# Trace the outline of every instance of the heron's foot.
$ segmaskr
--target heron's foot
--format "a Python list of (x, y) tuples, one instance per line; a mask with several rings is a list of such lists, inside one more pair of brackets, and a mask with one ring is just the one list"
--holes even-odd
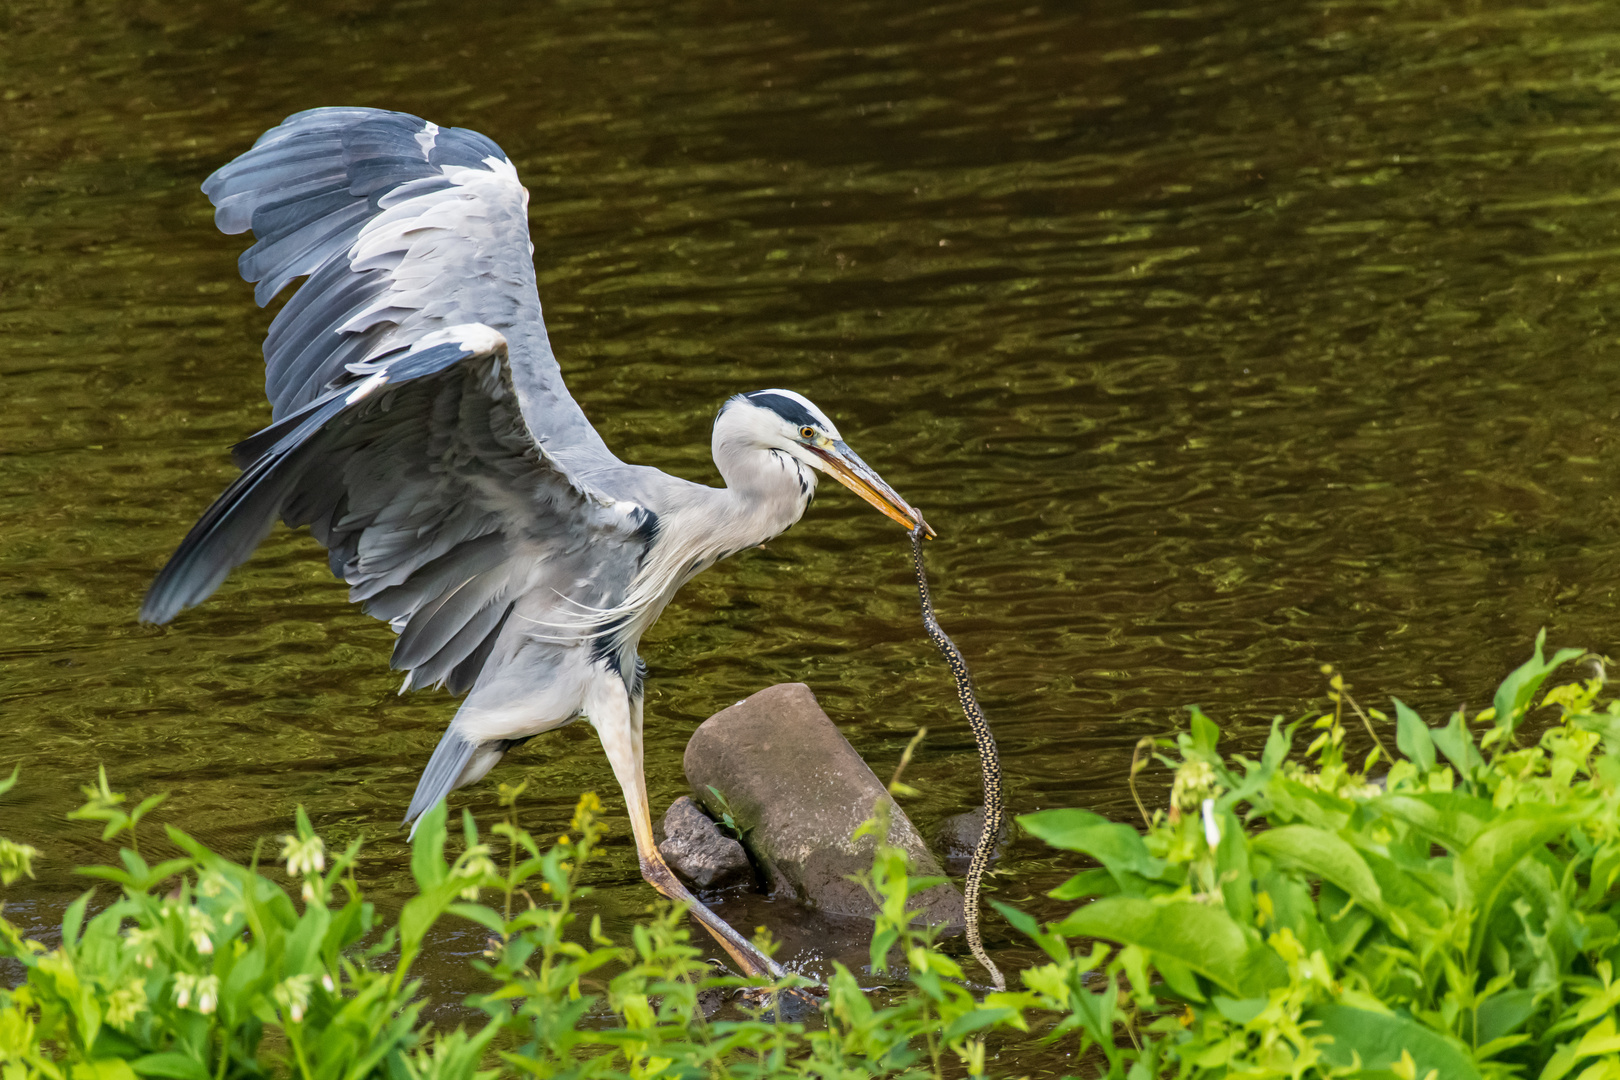
[(689, 913), (698, 920), (746, 976), (751, 978), (780, 979), (786, 974), (785, 970), (772, 960), (696, 898), (661, 859), (643, 858), (640, 863), (644, 878), (665, 897), (688, 905)]
[(826, 987), (818, 986), (777, 989), (757, 987), (744, 987), (738, 993), (739, 999), (744, 1006), (754, 1010), (770, 1010), (777, 1014), (777, 1019), (788, 1020), (797, 1020), (809, 1014), (819, 1012), (827, 994)]

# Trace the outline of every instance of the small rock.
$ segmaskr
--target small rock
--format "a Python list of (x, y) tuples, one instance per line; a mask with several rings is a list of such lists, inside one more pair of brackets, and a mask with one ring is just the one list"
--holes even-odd
[(659, 851), (667, 863), (681, 876), (701, 889), (710, 890), (751, 883), (753, 879), (752, 867), (742, 845), (724, 833), (688, 796), (681, 796), (667, 810), (662, 822), (665, 839), (659, 844)]
[[(774, 886), (787, 886), (799, 899), (832, 916), (871, 918), (877, 910), (871, 899), (849, 876), (871, 870), (872, 839), (851, 840), (856, 827), (872, 816), (876, 800), (886, 800), (891, 810), (891, 839), (908, 852), (914, 875), (941, 876), (942, 869), (886, 789), (819, 706), (807, 685), (797, 683), (772, 686), (707, 719), (688, 742), (683, 768), (699, 803), (713, 814), (720, 809), (710, 787), (722, 793), (751, 853)], [(962, 898), (953, 886), (944, 883), (913, 898), (912, 910), (922, 910), (924, 922), (958, 932), (963, 924)]]
[(705, 1019), (713, 1019), (725, 1003), (725, 993), (721, 988), (711, 987), (700, 991), (697, 996), (697, 1006)]
[[(949, 866), (965, 868), (970, 862), (978, 844), (983, 827), (985, 809), (981, 806), (971, 811), (951, 816), (938, 823), (932, 833), (936, 848)], [(1006, 843), (1009, 833), (1008, 826), (1005, 819), (992, 852), (992, 861), (999, 858), (1001, 849)]]

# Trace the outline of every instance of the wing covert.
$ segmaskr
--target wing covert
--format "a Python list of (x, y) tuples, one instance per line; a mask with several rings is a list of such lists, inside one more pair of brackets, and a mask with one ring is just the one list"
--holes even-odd
[(511, 161), (494, 141), (466, 129), (445, 128), (408, 114), (363, 108), (323, 108), (295, 114), (260, 137), (253, 148), (210, 176), (202, 188), (216, 206), (216, 225), (227, 234), (253, 230), (256, 241), (239, 259), (242, 276), (256, 285), (255, 298), (264, 306), (296, 278), (306, 278), (275, 316), (265, 342), (266, 388), (276, 422), (292, 415), (351, 378), (350, 368), (452, 326), (482, 322), (509, 341), (513, 383), (532, 431), (572, 468), (618, 464), (566, 390), (545, 330), (536, 284), (527, 221), (528, 196)]
[[(243, 473), (204, 514), (157, 577), (140, 612), (143, 622), (165, 622), (206, 598), (267, 534), (279, 516), (292, 526), (306, 525), (328, 549), (332, 571), (350, 583), (352, 598), (399, 633), (392, 666), (410, 671), (405, 689), (443, 683), (456, 693), (471, 687), (518, 600), (531, 589), (548, 585), (580, 605), (608, 606), (627, 587), (646, 545), (642, 517), (575, 484), (533, 437), (518, 406), (505, 339), (486, 326), (462, 326), (431, 335), (412, 349), (401, 348), (355, 367), (350, 382), (329, 390), (241, 444), (234, 451)], [(622, 559), (608, 556), (618, 544), (625, 548)]]

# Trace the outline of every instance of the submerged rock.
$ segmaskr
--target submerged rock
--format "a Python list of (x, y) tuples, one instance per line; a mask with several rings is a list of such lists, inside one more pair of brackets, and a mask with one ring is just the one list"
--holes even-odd
[(659, 845), (660, 854), (676, 873), (701, 889), (711, 890), (752, 883), (753, 877), (752, 866), (741, 844), (728, 835), (687, 796), (683, 796), (670, 806), (662, 820), (664, 839)]
[[(788, 890), (802, 901), (830, 915), (870, 918), (877, 909), (865, 891), (848, 877), (871, 868), (872, 838), (850, 839), (858, 826), (873, 815), (874, 805), (880, 798), (890, 805), (892, 841), (907, 851), (914, 875), (942, 875), (942, 870), (899, 805), (822, 710), (807, 685), (792, 683), (772, 686), (712, 716), (699, 727), (685, 749), (684, 768), (697, 802), (712, 815), (731, 813), (750, 852), (776, 890)], [(913, 898), (912, 909), (922, 911), (925, 922), (959, 932), (963, 921), (962, 898), (953, 886), (944, 883)]]
[[(940, 852), (947, 865), (955, 869), (965, 870), (976, 850), (983, 827), (985, 810), (982, 805), (973, 810), (946, 818), (937, 824), (932, 833), (936, 850)], [(991, 861), (998, 859), (1010, 833), (1005, 817), (992, 852)]]

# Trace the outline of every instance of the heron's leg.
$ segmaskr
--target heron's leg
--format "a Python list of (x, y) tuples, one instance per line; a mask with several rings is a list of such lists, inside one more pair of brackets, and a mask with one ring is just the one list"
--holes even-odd
[(644, 879), (667, 898), (687, 905), (690, 911), (748, 976), (780, 977), (784, 970), (700, 902), (682, 883), (661, 856), (655, 844), (643, 768), (642, 716), (639, 702), (632, 702), (620, 681), (612, 679), (619, 691), (592, 695), (595, 710), (587, 710), (625, 797)]

